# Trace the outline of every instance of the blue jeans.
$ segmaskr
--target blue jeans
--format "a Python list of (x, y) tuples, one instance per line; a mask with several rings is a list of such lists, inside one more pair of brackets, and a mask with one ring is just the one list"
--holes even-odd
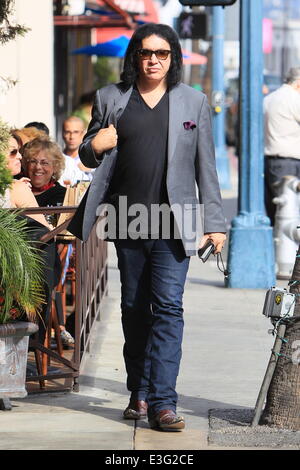
[(182, 300), (186, 276), (189, 264), (189, 258), (185, 254), (180, 240), (129, 240), (115, 240), (121, 281), (121, 300), (122, 322), (125, 341), (123, 352), (127, 374), (127, 386), (133, 400), (147, 400), (149, 409), (147, 414), (151, 416), (163, 409), (171, 409), (176, 412), (177, 395), (176, 390), (176, 381), (179, 370), (183, 329), (183, 315)]

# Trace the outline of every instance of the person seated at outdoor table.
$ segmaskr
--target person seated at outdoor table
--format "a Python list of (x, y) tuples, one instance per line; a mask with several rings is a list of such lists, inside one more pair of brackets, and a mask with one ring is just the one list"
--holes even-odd
[(41, 138), (39, 137), (27, 143), (23, 149), (23, 158), (24, 174), (30, 179), (32, 186), (32, 191), (39, 205), (43, 207), (60, 205), (63, 203), (66, 191), (66, 188), (60, 185), (58, 181), (65, 167), (65, 161), (59, 146), (48, 138)]
[[(51, 295), (53, 287), (53, 269), (55, 258), (55, 243), (45, 243), (40, 246), (44, 269), (44, 285), (45, 301), (42, 306), (42, 310), (39, 316), (39, 328), (38, 335), (40, 343), (43, 343), (45, 338), (45, 327), (49, 313), (51, 304)], [(19, 180), (14, 179), (11, 185), (5, 192), (4, 197), (1, 198), (0, 205), (3, 208), (16, 208), (18, 209), (32, 207), (39, 207), (30, 187), (28, 178), (23, 178)], [(22, 145), (22, 141), (18, 135), (11, 131), (6, 155), (7, 167), (10, 171), (13, 177), (17, 176), (21, 170), (21, 162), (22, 156), (19, 151)], [(52, 228), (48, 223), (43, 214), (31, 214), (25, 216), (29, 235), (31, 239), (35, 242), (39, 240), (41, 236), (49, 232)]]
[[(13, 180), (11, 187), (6, 190), (3, 207), (10, 208), (17, 208), (38, 207), (38, 204), (30, 188), (27, 177), (20, 180)], [(6, 155), (7, 167), (10, 171), (13, 177), (19, 174), (21, 170), (21, 164), (22, 156), (20, 153), (20, 148), (22, 144), (18, 135), (11, 132), (8, 144), (8, 151)], [(31, 214), (29, 217), (36, 220), (36, 221), (50, 229), (52, 228), (42, 214)]]
[[(65, 161), (62, 153), (58, 145), (48, 138), (41, 138), (39, 137), (27, 143), (23, 148), (23, 162), (25, 175), (29, 177), (32, 187), (32, 191), (36, 199), (39, 206), (42, 207), (62, 205), (65, 198), (66, 188), (60, 185), (58, 181), (65, 166)], [(63, 318), (59, 318), (61, 334), (61, 338), (63, 345), (69, 345), (74, 343), (74, 339), (65, 327)], [(61, 268), (59, 259), (57, 259), (56, 271), (61, 275)], [(58, 243), (57, 247), (58, 253), (62, 247)]]
[[(47, 135), (43, 130), (36, 128), (38, 127), (31, 126), (33, 127), (14, 128), (12, 131), (15, 136), (19, 139), (20, 151), (20, 152), (23, 156), (23, 149), (26, 144), (32, 140), (39, 137), (44, 138), (42, 137), (47, 137)], [(13, 177), (16, 179), (20, 179), (24, 176), (23, 161), (21, 161), (21, 170), (18, 174)]]

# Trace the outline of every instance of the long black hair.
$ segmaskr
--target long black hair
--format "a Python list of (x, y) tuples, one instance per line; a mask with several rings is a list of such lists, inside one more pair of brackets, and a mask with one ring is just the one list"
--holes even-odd
[(139, 27), (134, 33), (129, 43), (125, 57), (123, 71), (121, 74), (121, 79), (125, 85), (130, 86), (134, 84), (138, 76), (139, 72), (137, 50), (141, 48), (142, 44), (142, 40), (152, 35), (159, 36), (170, 44), (171, 51), (171, 62), (167, 77), (167, 82), (169, 89), (176, 85), (181, 81), (182, 73), (182, 53), (181, 48), (177, 34), (170, 26), (164, 24), (148, 23)]

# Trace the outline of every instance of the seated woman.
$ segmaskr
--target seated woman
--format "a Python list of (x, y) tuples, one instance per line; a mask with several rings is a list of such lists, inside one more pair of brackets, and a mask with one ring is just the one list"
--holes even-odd
[(29, 177), (32, 185), (32, 191), (37, 201), (39, 206), (54, 206), (62, 204), (66, 192), (66, 188), (60, 185), (58, 181), (65, 166), (64, 158), (59, 146), (48, 138), (37, 138), (25, 144), (23, 151), (23, 163), (25, 175)]
[[(13, 180), (12, 186), (6, 190), (4, 206), (8, 208), (15, 208), (38, 207), (37, 202), (25, 178), (20, 180)], [(15, 176), (19, 174), (21, 170), (21, 164), (22, 156), (20, 153), (20, 147), (22, 144), (18, 136), (12, 132), (8, 144), (8, 151), (6, 155), (8, 169), (10, 170), (13, 176)], [(50, 229), (52, 228), (47, 222), (45, 218), (42, 214), (33, 214), (29, 216)]]
[[(23, 155), (23, 146), (34, 139), (39, 137), (43, 138), (47, 137), (47, 134), (43, 131), (40, 130), (35, 127), (29, 127), (27, 128), (23, 127), (25, 128), (13, 129), (12, 131), (15, 136), (19, 138), (19, 142), (21, 143), (21, 149), (20, 151)], [(17, 175), (15, 177), (16, 179), (20, 179), (24, 176), (23, 161), (21, 162), (22, 166), (21, 172)]]
[[(23, 148), (23, 165), (25, 175), (29, 177), (32, 185), (32, 191), (40, 207), (61, 205), (63, 203), (66, 191), (66, 188), (60, 185), (58, 181), (65, 166), (65, 162), (64, 157), (58, 145), (48, 138), (41, 138), (39, 137), (27, 143)], [(66, 346), (75, 342), (70, 333), (65, 329), (64, 320), (61, 316), (59, 319), (62, 343)], [(62, 246), (57, 245), (59, 253)], [(59, 260), (56, 261), (59, 265)]]
[[(43, 343), (45, 338), (45, 326), (48, 316), (51, 303), (51, 294), (53, 287), (53, 271), (50, 267), (54, 265), (55, 257), (55, 243), (48, 243), (41, 246), (41, 252), (44, 262), (44, 277), (45, 303), (42, 308), (41, 316), (39, 318), (39, 330), (38, 334), (40, 343)], [(16, 208), (39, 207), (28, 183), (28, 178), (23, 178), (19, 180), (14, 179), (11, 185), (5, 192), (4, 198), (1, 198), (0, 206), (4, 208)], [(21, 162), (22, 156), (19, 151), (22, 145), (22, 141), (18, 135), (11, 131), (8, 143), (8, 149), (6, 155), (7, 166), (14, 178), (21, 172)], [(43, 235), (52, 229), (42, 214), (32, 214), (26, 217), (28, 230), (30, 231), (30, 238), (36, 241)]]

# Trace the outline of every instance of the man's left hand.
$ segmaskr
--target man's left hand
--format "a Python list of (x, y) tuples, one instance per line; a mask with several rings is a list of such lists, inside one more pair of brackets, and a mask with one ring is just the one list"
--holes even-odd
[(225, 243), (226, 239), (226, 235), (225, 233), (217, 232), (211, 232), (213, 233), (208, 233), (204, 234), (201, 240), (199, 248), (201, 248), (208, 241), (206, 240), (211, 240), (215, 247), (214, 255), (215, 254), (220, 253)]

